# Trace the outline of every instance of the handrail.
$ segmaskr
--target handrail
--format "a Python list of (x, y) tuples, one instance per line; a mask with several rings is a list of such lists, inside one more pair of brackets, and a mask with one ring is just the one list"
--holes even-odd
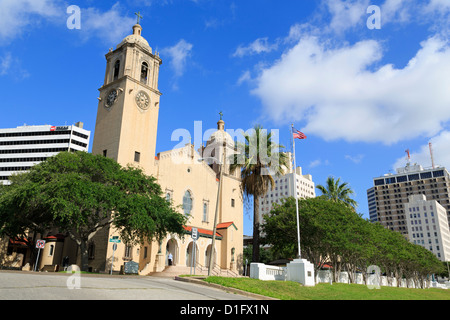
[[(238, 277), (239, 275), (233, 271), (228, 269), (223, 269), (216, 263), (214, 263), (212, 270), (211, 268), (211, 273), (214, 275), (219, 276), (225, 273), (227, 276)], [(209, 267), (204, 266), (201, 264), (197, 262), (196, 263), (196, 268), (199, 268), (202, 272), (205, 271), (209, 271)]]

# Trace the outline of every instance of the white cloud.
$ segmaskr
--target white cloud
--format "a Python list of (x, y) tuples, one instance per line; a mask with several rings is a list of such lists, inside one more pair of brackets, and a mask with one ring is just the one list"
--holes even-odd
[(8, 72), (11, 66), (12, 62), (12, 57), (11, 53), (6, 53), (5, 56), (1, 57), (0, 58), (0, 76), (2, 75), (6, 75)]
[[(378, 5), (381, 10), (381, 19), (382, 29), (391, 24), (400, 24), (405, 27), (412, 23), (417, 23), (422, 24), (425, 22), (431, 25), (431, 29), (435, 30), (438, 33), (447, 34), (450, 27), (450, 0), (428, 0), (424, 1), (410, 0), (388, 0), (375, 2), (370, 0), (322, 0), (320, 7), (321, 10), (315, 18), (325, 24), (322, 28), (322, 34), (329, 34), (342, 35), (348, 31), (360, 31), (365, 28), (366, 22), (369, 17), (367, 10), (370, 5)], [(329, 21), (323, 22), (324, 17), (329, 18)]]
[(237, 85), (241, 85), (242, 83), (251, 81), (251, 77), (250, 70), (249, 72), (248, 70), (244, 72), (239, 78), (237, 82)]
[[(430, 139), (430, 141), (432, 144), (432, 148), (434, 163), (437, 166), (442, 166), (450, 169), (450, 150), (448, 146), (450, 145), (450, 131), (444, 130), (436, 136)], [(432, 167), (431, 154), (430, 149), (428, 144), (426, 144), (422, 146), (416, 151), (412, 149), (410, 153), (411, 159), (411, 163), (416, 163), (421, 165), (424, 167)], [(406, 153), (405, 156), (398, 159), (393, 166), (393, 169), (404, 167), (406, 164)]]
[(64, 17), (65, 12), (61, 7), (61, 1), (57, 0), (2, 0), (0, 3), (0, 43), (9, 43), (10, 41), (15, 39), (34, 26), (39, 25), (44, 20), (51, 19), (55, 19), (60, 16)]
[(394, 22), (408, 22), (413, 18), (412, 15), (415, 14), (417, 15), (417, 12), (413, 12), (417, 9), (412, 9), (417, 5), (413, 2), (417, 2), (414, 0), (386, 0), (384, 4), (381, 6), (381, 10), (383, 25), (387, 23)]
[(132, 33), (132, 26), (136, 23), (135, 16), (131, 17), (123, 16), (123, 11), (121, 8), (119, 3), (117, 2), (107, 11), (103, 12), (96, 8), (92, 7), (85, 9), (81, 8), (81, 31), (80, 29), (81, 36), (85, 41), (92, 38), (96, 38), (108, 43), (116, 45), (127, 35)]
[(319, 166), (327, 166), (329, 165), (329, 161), (328, 160), (322, 161), (321, 159), (317, 159), (312, 161), (311, 161), (309, 165), (310, 170), (311, 169), (315, 168)]
[(287, 37), (277, 41), (286, 44), (295, 44), (305, 36), (303, 35), (318, 36), (320, 35), (325, 31), (315, 26), (310, 23), (306, 23), (300, 24), (297, 23), (290, 27), (290, 29)]
[[(309, 21), (291, 26), (288, 36), (269, 42), (268, 38), (260, 38), (246, 46), (241, 46), (235, 51), (234, 56), (242, 56), (277, 50), (284, 45), (290, 46), (277, 60), (270, 64), (254, 65), (258, 75), (252, 78), (249, 71), (244, 71), (237, 83), (250, 82), (256, 86), (251, 92), (262, 100), (264, 116), (280, 124), (300, 120), (306, 125), (302, 130), (329, 140), (343, 139), (348, 141), (379, 142), (390, 144), (420, 136), (432, 137), (445, 128), (445, 123), (450, 121), (450, 76), (450, 41), (450, 0), (430, 0), (417, 2), (413, 0), (386, 0), (377, 4), (381, 7), (382, 29), (397, 24), (405, 29), (411, 24), (429, 27), (430, 37), (421, 43), (421, 48), (409, 57), (411, 61), (404, 67), (397, 67), (383, 60), (385, 51), (389, 45), (388, 40), (363, 40), (353, 44), (336, 35), (344, 36), (348, 31), (367, 31), (366, 22), (369, 17), (367, 9), (373, 2), (369, 0), (322, 0), (318, 10)], [(338, 45), (339, 38), (344, 40)]]
[(357, 164), (361, 163), (361, 162), (364, 158), (365, 156), (362, 154), (358, 154), (360, 155), (353, 156), (349, 155), (345, 155), (345, 159), (349, 160), (354, 163)]
[(358, 25), (365, 25), (366, 17), (366, 11), (370, 4), (370, 0), (323, 0), (328, 10), (332, 17), (329, 27), (332, 31), (339, 34)]
[(426, 8), (429, 10), (438, 11), (441, 13), (446, 13), (450, 12), (450, 1), (446, 0), (431, 0), (427, 6)]
[(13, 56), (11, 52), (6, 52), (0, 59), (0, 76), (7, 76), (15, 81), (19, 81), (27, 78), (31, 75), (22, 67), (21, 61), (17, 58)]
[(265, 114), (277, 122), (307, 121), (304, 132), (317, 135), (327, 140), (342, 139), (349, 141), (382, 142), (388, 144), (416, 137), (420, 135), (433, 136), (442, 129), (442, 124), (450, 119), (450, 76), (450, 49), (448, 41), (433, 37), (422, 43), (421, 48), (404, 69), (396, 69), (393, 65), (387, 64), (374, 68), (383, 56), (381, 43), (373, 40), (362, 41), (352, 45), (346, 44), (336, 48), (314, 37), (304, 37), (298, 43), (271, 66), (264, 68), (256, 80), (257, 86), (252, 92), (262, 100)]
[(259, 38), (254, 41), (250, 44), (246, 46), (244, 46), (240, 45), (236, 50), (233, 55), (233, 57), (243, 57), (248, 55), (259, 54), (265, 52), (270, 52), (277, 49), (278, 45), (276, 43), (272, 44), (269, 43), (268, 38)]
[(168, 55), (170, 59), (170, 64), (174, 71), (176, 76), (179, 77), (183, 75), (185, 70), (187, 57), (188, 58), (190, 55), (193, 47), (194, 46), (183, 39), (181, 39), (177, 44), (171, 47), (165, 48), (161, 51)]
[[(69, 16), (67, 12), (68, 3), (62, 0), (0, 0), (0, 43), (7, 44), (21, 36), (24, 33), (35, 29), (45, 22), (49, 22), (61, 28), (67, 28), (67, 20)], [(81, 8), (81, 29), (77, 30), (84, 41), (94, 38), (113, 44), (119, 43), (126, 35), (131, 33), (131, 28), (135, 22), (135, 16), (127, 17), (123, 15), (123, 11), (118, 1), (108, 11), (102, 11), (94, 7), (85, 8)]]
[[(175, 80), (179, 78), (184, 74), (186, 67), (186, 63), (192, 52), (193, 44), (189, 43), (182, 38), (177, 44), (171, 47), (163, 48), (161, 51), (162, 54), (167, 55), (170, 61), (170, 65), (174, 72)], [(176, 83), (174, 85), (174, 89), (178, 89)]]

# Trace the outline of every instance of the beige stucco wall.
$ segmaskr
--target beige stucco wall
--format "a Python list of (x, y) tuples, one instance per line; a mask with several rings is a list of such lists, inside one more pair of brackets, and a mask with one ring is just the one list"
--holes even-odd
[(0, 238), (0, 265), (6, 267), (19, 268), (22, 266), (23, 262), (27, 257), (23, 254), (17, 253), (18, 252), (13, 252), (10, 254), (8, 254), (8, 249), (9, 237), (2, 237), (4, 238)]
[[(169, 194), (174, 206), (179, 208), (179, 212), (183, 214), (182, 204), (185, 192), (190, 191), (192, 199), (192, 211), (188, 219), (186, 226), (212, 231), (217, 200), (217, 194), (219, 183), (216, 173), (204, 162), (199, 162), (200, 157), (191, 144), (184, 147), (158, 154), (157, 164), (158, 168), (158, 181), (165, 195)], [(240, 193), (239, 180), (225, 176), (223, 178), (222, 199), (218, 214), (218, 224), (222, 222), (233, 222), (237, 229), (233, 226), (233, 232), (226, 229), (216, 230), (222, 235), (222, 239), (216, 238), (215, 244), (216, 250), (215, 261), (221, 268), (229, 269), (231, 265), (231, 248), (235, 248), (235, 257), (242, 256), (243, 218), (243, 203)], [(180, 238), (176, 236), (170, 235), (161, 244), (161, 254), (166, 266), (167, 246), (169, 239), (176, 250), (171, 250), (175, 258), (175, 264), (182, 266), (189, 266), (187, 251), (192, 242), (190, 235)], [(157, 266), (155, 265), (159, 249), (159, 245), (153, 241), (152, 245), (147, 243), (147, 256), (146, 260), (141, 255), (140, 267), (154, 272)], [(198, 255), (196, 257), (198, 264), (205, 267), (209, 264), (207, 251), (212, 243), (212, 238), (202, 234), (197, 242)], [(203, 209), (203, 204), (207, 204), (207, 218), (204, 220)], [(233, 208), (231, 199), (235, 199)], [(227, 252), (223, 251), (228, 248)]]

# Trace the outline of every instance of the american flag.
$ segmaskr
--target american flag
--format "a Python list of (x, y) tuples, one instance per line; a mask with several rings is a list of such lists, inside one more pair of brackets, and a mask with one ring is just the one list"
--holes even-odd
[(307, 138), (306, 135), (299, 131), (294, 128), (293, 129), (293, 138), (296, 139), (305, 139)]

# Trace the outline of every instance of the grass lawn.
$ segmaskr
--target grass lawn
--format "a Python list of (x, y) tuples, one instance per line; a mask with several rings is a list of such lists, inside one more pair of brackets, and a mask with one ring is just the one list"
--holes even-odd
[(365, 285), (332, 283), (332, 285), (325, 283), (318, 284), (314, 287), (305, 287), (295, 282), (287, 281), (264, 281), (246, 278), (229, 278), (210, 276), (205, 281), (254, 293), (272, 297), (284, 300), (450, 300), (450, 290), (438, 289), (413, 289), (389, 287), (381, 287), (381, 289), (369, 289)]

